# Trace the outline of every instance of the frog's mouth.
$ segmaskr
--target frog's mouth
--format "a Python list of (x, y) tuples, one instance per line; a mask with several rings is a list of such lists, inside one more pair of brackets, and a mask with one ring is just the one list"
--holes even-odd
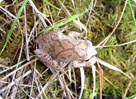
[(92, 59), (96, 56), (96, 54), (92, 56), (88, 59), (83, 60), (83, 61), (87, 61), (86, 62)]
[(89, 61), (89, 59), (85, 59), (87, 60), (82, 60), (85, 61)]

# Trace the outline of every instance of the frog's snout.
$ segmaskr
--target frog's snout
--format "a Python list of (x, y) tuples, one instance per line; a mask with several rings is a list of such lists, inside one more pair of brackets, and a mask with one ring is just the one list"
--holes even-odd
[(88, 41), (87, 42), (88, 44), (87, 55), (89, 59), (93, 56), (95, 56), (97, 53), (96, 49), (93, 47), (92, 42)]

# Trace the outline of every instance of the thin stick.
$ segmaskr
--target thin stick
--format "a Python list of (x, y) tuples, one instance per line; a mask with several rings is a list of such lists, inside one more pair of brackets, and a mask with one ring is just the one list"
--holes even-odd
[(101, 44), (104, 45), (105, 45), (105, 44), (111, 36), (115, 31), (119, 25), (120, 22), (122, 18), (127, 5), (127, 1), (129, 0), (126, 0), (125, 3), (122, 13), (118, 22), (111, 33), (112, 34), (108, 34), (110, 35), (108, 36), (101, 42), (96, 46), (100, 46)]
[(30, 59), (29, 54), (28, 42), (27, 29), (27, 24), (26, 11), (26, 7), (24, 7), (24, 15), (25, 27), (25, 41), (26, 49), (26, 53), (27, 61), (31, 60)]
[(102, 94), (103, 82), (103, 72), (102, 68), (101, 68), (99, 63), (97, 61), (98, 68), (99, 66), (100, 78), (100, 99), (102, 99)]
[(13, 71), (4, 77), (5, 78), (0, 79), (0, 81), (6, 80), (5, 79), (13, 74), (21, 69), (22, 69), (27, 66), (38, 60), (37, 58), (36, 58), (32, 60), (23, 65), (17, 69)]

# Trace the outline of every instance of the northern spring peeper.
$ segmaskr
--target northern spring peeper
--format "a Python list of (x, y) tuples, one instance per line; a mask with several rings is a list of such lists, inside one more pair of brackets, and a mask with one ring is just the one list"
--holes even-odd
[[(128, 77), (131, 78), (131, 77), (127, 75), (117, 68), (103, 61), (98, 58), (97, 58), (94, 56), (98, 53), (97, 52), (93, 46), (90, 40), (84, 40), (76, 38), (77, 35), (79, 37), (81, 33), (75, 32), (71, 32), (67, 35), (64, 35), (62, 32), (66, 29), (64, 28), (57, 28), (59, 29), (54, 29), (54, 30), (47, 33), (43, 34), (38, 37), (37, 38), (35, 42), (39, 45), (39, 49), (36, 49), (34, 52), (39, 55), (40, 62), (41, 60), (52, 72), (56, 72), (57, 61), (63, 62), (68, 61), (66, 62), (74, 61), (73, 63), (77, 64), (77, 66), (74, 66), (80, 68), (81, 78), (81, 90), (80, 94), (79, 99), (81, 99), (82, 93), (83, 93), (85, 77), (83, 67), (87, 64), (91, 65), (93, 67), (92, 70), (94, 70), (95, 66), (93, 65), (96, 61), (103, 65), (121, 73), (122, 73)], [(89, 60), (89, 62), (84, 64), (85, 61), (84, 60)], [(93, 93), (93, 98), (94, 96), (95, 88), (94, 88)], [(79, 64), (82, 61), (84, 61), (83, 63)], [(95, 77), (95, 74), (94, 72), (93, 74), (94, 76)], [(94, 79), (95, 82), (95, 79), (94, 77)], [(95, 84), (94, 82), (94, 84), (94, 85), (95, 86)], [(70, 97), (69, 99), (71, 99)]]
[(77, 61), (81, 61), (90, 59), (93, 56), (97, 54), (97, 53), (91, 42), (92, 41), (79, 39), (74, 38), (78, 35), (78, 36), (82, 33), (75, 32), (71, 32), (67, 35), (64, 35), (62, 32), (66, 29), (64, 28), (58, 28), (51, 31), (49, 32), (41, 35), (35, 40), (36, 44), (40, 45), (39, 46), (39, 49), (34, 50), (35, 54), (39, 55), (39, 57), (40, 61), (41, 61), (54, 72), (56, 67), (56, 61), (64, 62)]

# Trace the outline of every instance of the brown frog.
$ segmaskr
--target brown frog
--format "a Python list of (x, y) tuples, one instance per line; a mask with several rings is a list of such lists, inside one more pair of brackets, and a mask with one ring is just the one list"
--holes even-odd
[(63, 28), (59, 28), (44, 34), (40, 35), (35, 41), (39, 46), (39, 49), (36, 49), (34, 53), (39, 55), (39, 59), (48, 67), (54, 71), (58, 61), (65, 62), (74, 61), (78, 61), (87, 60), (91, 58), (93, 56), (97, 54), (96, 50), (95, 49), (92, 45), (91, 41), (87, 40), (77, 39), (75, 37), (80, 35), (82, 33), (75, 32), (71, 32), (67, 35), (65, 35), (62, 33), (65, 29), (65, 27)]
[[(71, 32), (67, 35), (65, 35), (62, 33), (65, 29), (65, 27), (63, 28), (59, 28), (44, 34), (40, 35), (35, 41), (39, 46), (39, 49), (36, 49), (34, 53), (39, 55), (40, 62), (41, 60), (51, 71), (55, 73), (59, 68), (57, 63), (60, 62), (68, 62), (73, 61), (73, 63), (79, 66), (84, 66), (87, 64), (85, 63), (81, 63), (79, 64), (78, 62), (91, 59), (91, 58), (97, 54), (96, 50), (95, 49), (92, 45), (92, 43), (88, 40), (84, 40), (77, 38), (83, 35), (82, 34), (77, 32)], [(80, 67), (81, 79), (81, 92), (79, 98), (80, 99), (82, 95), (84, 87), (85, 76), (84, 73), (83, 67)], [(90, 64), (90, 61), (89, 62)]]

